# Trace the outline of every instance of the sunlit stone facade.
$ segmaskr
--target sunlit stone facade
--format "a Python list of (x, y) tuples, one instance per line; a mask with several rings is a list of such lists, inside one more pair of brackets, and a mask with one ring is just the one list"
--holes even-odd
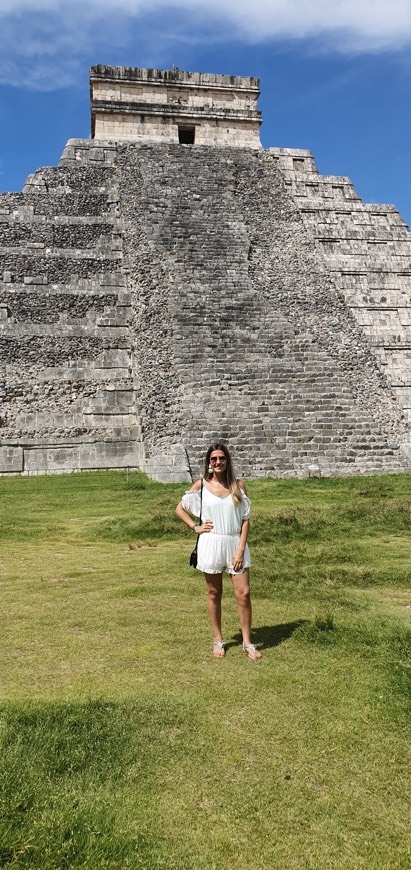
[(91, 68), (90, 74), (92, 138), (117, 141), (131, 141), (170, 144), (188, 144), (261, 148), (259, 130), (262, 118), (258, 109), (259, 83), (258, 78), (187, 72), (176, 69), (171, 71), (135, 68), (115, 67), (101, 65)]

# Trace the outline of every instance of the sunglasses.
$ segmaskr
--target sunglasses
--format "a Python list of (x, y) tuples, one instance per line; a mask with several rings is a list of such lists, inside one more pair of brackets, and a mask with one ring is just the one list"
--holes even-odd
[(227, 461), (225, 456), (222, 457), (211, 457), (210, 459), (210, 463), (212, 464), (223, 463)]

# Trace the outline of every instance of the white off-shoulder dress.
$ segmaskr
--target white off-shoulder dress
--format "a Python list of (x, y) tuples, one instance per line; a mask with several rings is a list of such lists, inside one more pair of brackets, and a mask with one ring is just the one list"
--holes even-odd
[[(233, 558), (239, 542), (241, 529), (243, 521), (250, 518), (250, 501), (243, 491), (241, 500), (238, 505), (234, 504), (231, 494), (224, 498), (220, 498), (212, 493), (203, 481), (202, 512), (202, 522), (210, 521), (214, 524), (212, 531), (199, 534), (197, 557), (197, 567), (200, 571), (211, 574), (218, 574), (225, 571), (231, 574), (241, 574), (245, 568), (250, 567), (250, 556), (248, 544), (245, 548), (243, 566), (240, 571), (235, 571), (232, 564)], [(182, 505), (184, 510), (196, 517), (200, 517), (200, 491), (190, 491), (185, 493), (182, 499)]]

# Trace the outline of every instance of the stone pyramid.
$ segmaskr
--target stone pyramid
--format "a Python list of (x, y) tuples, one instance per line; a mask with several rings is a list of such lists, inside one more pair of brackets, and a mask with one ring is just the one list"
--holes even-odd
[(100, 67), (91, 70), (93, 126), (100, 138), (69, 141), (57, 168), (42, 168), (29, 178), (22, 193), (0, 195), (0, 393), (0, 473), (51, 473), (99, 468), (141, 468), (160, 481), (188, 479), (199, 471), (207, 444), (217, 436), (231, 445), (240, 472), (247, 476), (296, 476), (410, 471), (411, 464), (411, 235), (394, 206), (364, 205), (347, 178), (319, 176), (311, 152), (279, 148), (262, 149), (257, 137), (260, 119), (256, 104), (257, 79), (189, 73)]

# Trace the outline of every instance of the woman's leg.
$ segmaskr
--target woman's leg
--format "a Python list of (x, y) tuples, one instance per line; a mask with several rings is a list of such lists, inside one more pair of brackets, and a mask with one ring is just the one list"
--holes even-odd
[(208, 593), (208, 615), (212, 628), (215, 642), (213, 652), (217, 657), (224, 657), (224, 650), (223, 645), (219, 646), (217, 642), (222, 642), (221, 610), (222, 590), (222, 574), (209, 574), (205, 573), (204, 576), (206, 581)]
[[(251, 640), (250, 636), (251, 628), (252, 611), (250, 594), (249, 579), (249, 569), (247, 568), (240, 574), (231, 574), (232, 583), (237, 604), (238, 616), (243, 638), (243, 643), (247, 648), (251, 644)], [(250, 650), (247, 651), (250, 658), (261, 658), (261, 654), (251, 645)]]
[(245, 569), (242, 574), (232, 574), (231, 579), (237, 604), (238, 616), (244, 643), (249, 644), (250, 638), (252, 611), (251, 605), (249, 581), (249, 569)]

